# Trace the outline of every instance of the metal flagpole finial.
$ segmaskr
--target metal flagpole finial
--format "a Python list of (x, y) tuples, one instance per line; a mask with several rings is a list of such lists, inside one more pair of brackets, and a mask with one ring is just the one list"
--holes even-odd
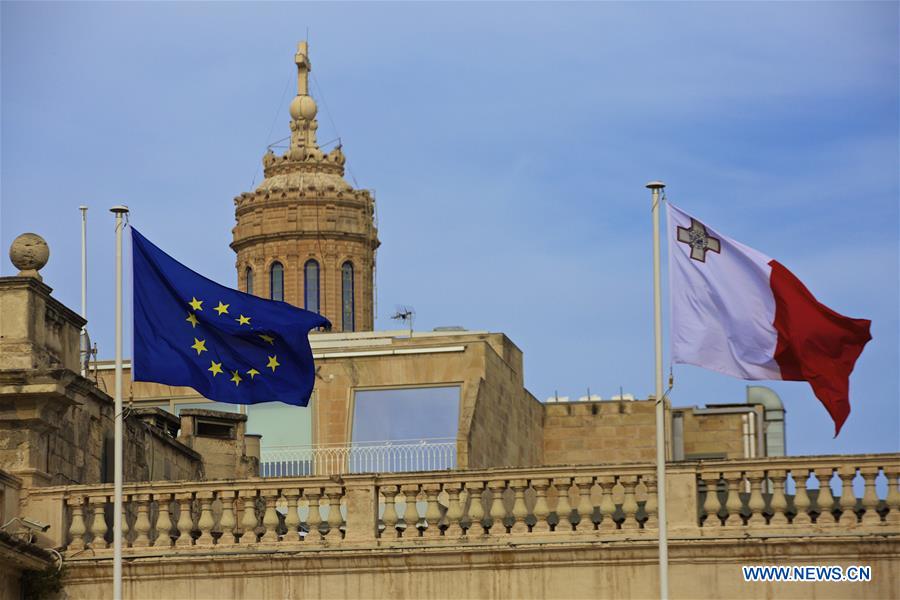
[(661, 189), (666, 187), (666, 184), (661, 181), (656, 180), (648, 182), (645, 186), (647, 188), (653, 190)]
[(114, 213), (118, 214), (123, 213), (127, 213), (129, 212), (129, 208), (127, 206), (123, 205), (118, 205), (111, 207), (109, 210)]

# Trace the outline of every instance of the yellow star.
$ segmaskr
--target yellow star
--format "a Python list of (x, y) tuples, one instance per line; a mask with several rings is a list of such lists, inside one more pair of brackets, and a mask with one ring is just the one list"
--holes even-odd
[(242, 380), (242, 379), (239, 375), (238, 371), (233, 371), (232, 373), (233, 377), (229, 380), (233, 382), (234, 382), (237, 387)]
[(205, 340), (201, 340), (194, 337), (195, 343), (190, 347), (196, 350), (199, 357), (202, 351), (207, 351), (207, 348), (205, 346)]
[(186, 321), (190, 322), (192, 324), (192, 328), (195, 328), (198, 324), (198, 320), (195, 315), (194, 313), (189, 313), (188, 318), (187, 316)]
[(194, 309), (192, 310), (198, 311), (202, 310), (202, 300), (198, 300), (194, 297), (192, 297), (192, 301), (189, 302), (189, 305)]
[(279, 362), (277, 360), (277, 355), (275, 356), (269, 356), (268, 358), (268, 362), (267, 367), (272, 369), (273, 373), (275, 372), (276, 367), (281, 366)]
[(217, 374), (223, 373), (222, 372), (222, 363), (217, 363), (213, 361), (211, 361), (211, 366), (208, 370), (213, 373), (214, 378)]
[(255, 369), (252, 368), (246, 372), (249, 376), (250, 374), (251, 380), (256, 376), (260, 373)]
[(230, 304), (223, 304), (220, 300), (218, 306), (213, 309), (221, 316), (223, 314), (227, 314)]
[(271, 336), (263, 334), (260, 334), (259, 337), (271, 345), (274, 345), (274, 338)]
[(240, 318), (234, 319), (239, 322), (239, 325), (249, 325), (250, 323), (250, 317), (246, 317), (242, 314), (238, 317)]

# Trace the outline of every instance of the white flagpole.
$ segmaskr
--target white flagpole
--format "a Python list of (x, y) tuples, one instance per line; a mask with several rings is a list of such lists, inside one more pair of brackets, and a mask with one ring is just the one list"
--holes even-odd
[(660, 190), (666, 186), (660, 181), (652, 181), (645, 185), (651, 190), (652, 198), (653, 244), (654, 311), (655, 363), (656, 434), (656, 457), (659, 535), (658, 543), (659, 551), (659, 579), (661, 600), (668, 600), (668, 550), (666, 508), (666, 489), (665, 466), (666, 457), (665, 440), (665, 411), (663, 393), (663, 375), (660, 268), (660, 237), (659, 218)]
[[(86, 319), (87, 272), (86, 241), (86, 215), (88, 207), (82, 204), (79, 208), (82, 217), (81, 234), (81, 317)], [(86, 327), (82, 327), (80, 341), (80, 351), (90, 351), (87, 347)], [(80, 355), (82, 377), (86, 376), (87, 372), (85, 366), (89, 354), (82, 357)]]
[(129, 212), (126, 206), (115, 206), (110, 209), (116, 216), (116, 267), (115, 316), (115, 427), (114, 450), (114, 517), (113, 521), (114, 547), (113, 578), (113, 600), (122, 600), (122, 560), (123, 474), (123, 427), (122, 386), (122, 248), (123, 216)]

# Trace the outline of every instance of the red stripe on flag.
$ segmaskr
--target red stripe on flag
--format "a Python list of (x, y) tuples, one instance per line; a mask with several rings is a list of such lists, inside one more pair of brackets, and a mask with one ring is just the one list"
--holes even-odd
[(776, 306), (774, 324), (778, 336), (774, 359), (779, 365), (784, 380), (807, 381), (834, 421), (836, 437), (850, 412), (849, 395), (849, 377), (859, 356), (867, 342), (872, 339), (870, 333), (871, 320), (850, 318), (839, 314), (818, 302), (806, 287), (786, 268), (775, 260), (768, 262), (771, 268), (770, 283)]

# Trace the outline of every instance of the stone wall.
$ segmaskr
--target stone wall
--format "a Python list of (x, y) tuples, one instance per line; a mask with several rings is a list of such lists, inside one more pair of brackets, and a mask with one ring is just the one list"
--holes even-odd
[(654, 461), (656, 449), (656, 421), (654, 400), (638, 401), (609, 401), (544, 404), (543, 453), (543, 464), (588, 464), (643, 461)]
[[(744, 438), (746, 434), (756, 456), (764, 454), (759, 447), (758, 433), (751, 436), (743, 431), (742, 416), (748, 413), (738, 413), (700, 414), (686, 409), (683, 414), (684, 459), (715, 456), (723, 458), (745, 458)], [(763, 407), (746, 405), (745, 408), (752, 409), (757, 416), (756, 421), (758, 427), (762, 426)]]
[[(248, 598), (296, 598), (349, 599), (396, 598), (441, 599), (501, 598), (530, 599), (659, 598), (657, 550), (652, 542), (637, 540), (626, 544), (569, 546), (554, 545), (466, 548), (449, 546), (436, 551), (408, 550), (341, 551), (314, 555), (217, 556), (189, 557), (182, 555), (126, 561), (124, 594), (133, 600), (165, 597), (205, 599)], [(724, 541), (699, 540), (670, 542), (670, 598), (711, 599), (799, 598), (821, 600), (855, 598), (861, 600), (895, 598), (900, 577), (900, 543), (896, 540), (818, 540), (758, 542)], [(873, 581), (865, 583), (744, 583), (740, 567), (744, 565), (871, 565)], [(112, 598), (111, 571), (108, 560), (70, 563), (65, 590), (70, 600)]]
[(521, 353), (505, 335), (492, 336), (492, 343), (479, 349), (484, 366), (483, 374), (474, 390), (469, 390), (470, 396), (464, 404), (460, 436), (468, 441), (467, 456), (467, 468), (473, 468), (538, 465), (542, 460), (542, 429), (543, 413), (542, 404), (523, 387), (523, 379)]

